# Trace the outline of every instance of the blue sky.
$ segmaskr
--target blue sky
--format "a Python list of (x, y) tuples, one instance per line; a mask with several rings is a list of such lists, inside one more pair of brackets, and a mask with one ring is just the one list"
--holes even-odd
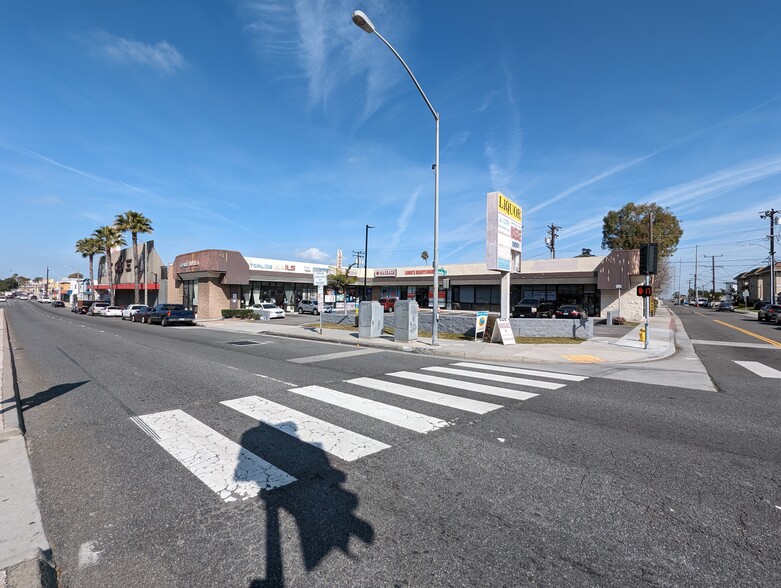
[(168, 263), (179, 253), (207, 248), (236, 249), (249, 256), (333, 263), (339, 248), (347, 258), (364, 247), (364, 225), (370, 223), (369, 266), (418, 265), (421, 251), (432, 251), (434, 119), (399, 63), (379, 39), (356, 28), (349, 16), (361, 8), (407, 61), (441, 117), (440, 265), (485, 259), (485, 193), (499, 189), (524, 208), (524, 259), (549, 257), (544, 241), (547, 224), (560, 225), (557, 257), (573, 256), (586, 247), (601, 255), (602, 216), (628, 202), (654, 201), (670, 208), (682, 221), (684, 235), (673, 263), (682, 260), (684, 288), (696, 256), (717, 255), (717, 284), (766, 261), (768, 224), (758, 213), (781, 203), (781, 3), (770, 1), (485, 1), (344, 1), (340, 0), (40, 2), (5, 0), (0, 6), (0, 188), (2, 218), (0, 276), (65, 274), (87, 265), (72, 249), (75, 242), (130, 208), (151, 218), (158, 251)]

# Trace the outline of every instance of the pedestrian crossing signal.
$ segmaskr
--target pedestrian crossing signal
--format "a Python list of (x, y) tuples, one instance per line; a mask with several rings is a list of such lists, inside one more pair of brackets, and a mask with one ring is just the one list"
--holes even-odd
[(642, 297), (652, 297), (652, 285), (638, 285), (636, 290), (637, 296)]

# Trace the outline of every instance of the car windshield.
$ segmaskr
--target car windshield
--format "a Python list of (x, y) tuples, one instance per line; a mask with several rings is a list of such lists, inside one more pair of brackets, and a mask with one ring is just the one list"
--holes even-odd
[(267, 309), (275, 309), (279, 308), (274, 304), (270, 303), (263, 303), (262, 306), (262, 308)]

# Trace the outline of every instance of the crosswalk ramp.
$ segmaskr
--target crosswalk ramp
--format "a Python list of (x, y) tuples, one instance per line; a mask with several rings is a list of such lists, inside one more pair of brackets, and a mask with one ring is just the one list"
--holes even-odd
[[(315, 385), (289, 388), (291, 404), (295, 404), (295, 398), (305, 398), (351, 414), (356, 413), (412, 434), (426, 434), (449, 427), (452, 423), (435, 413), (442, 411), (484, 414), (502, 408), (501, 399), (524, 401), (544, 392), (557, 390), (569, 384), (587, 379), (583, 376), (468, 362), (458, 362), (445, 366), (428, 366), (415, 371), (389, 372), (380, 377), (358, 377), (326, 386)], [(284, 465), (276, 462), (273, 455), (259, 456), (182, 410), (171, 410), (132, 418), (133, 422), (171, 456), (227, 503), (257, 497), (261, 491), (274, 489), (295, 482), (296, 478), (282, 469)], [(345, 462), (351, 462), (392, 447), (389, 443), (337, 425), (258, 395), (250, 395), (219, 403), (226, 410), (232, 410)], [(425, 413), (393, 405), (404, 397), (426, 407)], [(355, 390), (382, 399), (376, 400), (354, 393)]]

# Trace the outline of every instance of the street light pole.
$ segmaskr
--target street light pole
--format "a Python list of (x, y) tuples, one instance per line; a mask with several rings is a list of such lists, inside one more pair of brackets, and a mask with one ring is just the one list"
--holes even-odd
[(352, 15), (353, 22), (360, 28), (370, 34), (375, 34), (391, 51), (397, 58), (406, 70), (429, 109), (435, 120), (435, 162), (433, 166), (434, 176), (434, 227), (432, 264), (433, 270), (432, 346), (438, 346), (438, 300), (439, 296), (438, 279), (438, 243), (439, 221), (439, 199), (440, 127), (440, 116), (434, 108), (410, 69), (400, 55), (393, 47), (376, 29), (368, 17), (361, 10), (355, 10)]
[(365, 239), (364, 262), (364, 280), (363, 289), (362, 300), (366, 300), (367, 290), (367, 282), (368, 260), (368, 230), (376, 227), (366, 224), (365, 229)]

